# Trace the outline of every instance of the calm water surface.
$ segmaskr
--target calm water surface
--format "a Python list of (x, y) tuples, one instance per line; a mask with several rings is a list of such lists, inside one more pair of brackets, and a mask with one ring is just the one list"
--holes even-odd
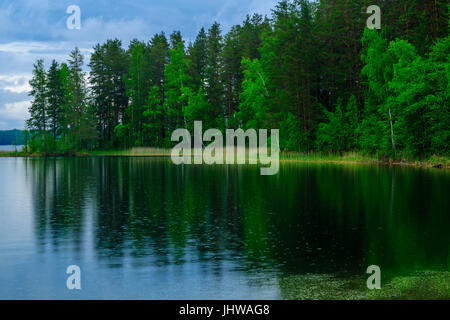
[[(450, 214), (450, 177), (448, 171), (362, 166), (342, 166), (283, 163), (277, 176), (262, 176), (256, 166), (173, 166), (168, 158), (100, 158), (60, 158), (52, 159), (0, 158), (0, 299), (88, 299), (92, 298), (199, 299), (279, 299), (288, 295), (280, 279), (293, 275), (328, 274), (343, 276), (363, 275), (370, 264), (379, 264), (385, 277), (423, 270), (449, 270)], [(80, 266), (82, 273), (82, 290), (69, 291), (66, 287), (66, 267), (74, 264)]]
[(0, 145), (0, 151), (21, 151), (23, 147), (22, 145)]

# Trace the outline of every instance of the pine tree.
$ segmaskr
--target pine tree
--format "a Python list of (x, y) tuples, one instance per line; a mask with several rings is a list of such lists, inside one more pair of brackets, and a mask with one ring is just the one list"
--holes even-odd
[(122, 47), (121, 41), (117, 39), (109, 40), (104, 44), (105, 50), (105, 57), (106, 73), (108, 88), (108, 95), (110, 98), (108, 107), (107, 128), (107, 135), (108, 141), (117, 147), (117, 141), (114, 135), (114, 129), (120, 122), (120, 120), (124, 118), (126, 109), (128, 105), (128, 99), (124, 80), (123, 80), (128, 71), (128, 61), (126, 52)]
[(170, 51), (170, 61), (165, 70), (165, 76), (167, 80), (164, 86), (165, 98), (164, 103), (164, 107), (167, 117), (166, 127), (170, 132), (181, 127), (186, 126), (186, 121), (183, 115), (183, 109), (187, 103), (190, 95), (190, 78), (188, 74), (188, 63), (185, 54), (183, 42), (179, 42), (176, 48), (172, 48)]
[[(205, 81), (206, 85), (205, 91), (209, 102), (212, 107), (209, 113), (209, 117), (216, 120), (222, 118), (224, 113), (223, 106), (223, 88), (221, 80), (221, 72), (222, 66), (221, 55), (223, 46), (221, 32), (219, 23), (215, 22), (208, 31), (207, 40), (207, 54), (206, 77)], [(218, 123), (204, 124), (204, 126), (215, 127)]]
[(239, 103), (239, 97), (243, 75), (242, 71), (241, 62), (243, 55), (242, 45), (240, 40), (241, 26), (233, 26), (230, 32), (225, 37), (221, 60), (223, 61), (222, 82), (225, 87), (225, 111), (226, 119), (230, 120), (235, 112)]
[(65, 97), (58, 63), (54, 59), (47, 73), (46, 86), (47, 111), (47, 116), (49, 123), (49, 127), (52, 133), (53, 143), (53, 150), (56, 150), (56, 141), (63, 128), (64, 118), (64, 111), (63, 109)]
[(89, 79), (91, 90), (91, 94), (96, 111), (97, 125), (97, 129), (100, 133), (99, 138), (99, 145), (102, 149), (106, 140), (106, 134), (108, 122), (107, 120), (109, 116), (107, 112), (110, 99), (108, 94), (106, 68), (104, 54), (104, 47), (98, 44), (94, 48), (94, 52), (92, 53), (89, 65), (90, 69)]
[(40, 139), (43, 145), (44, 152), (47, 152), (46, 136), (48, 123), (47, 109), (47, 96), (46, 92), (47, 82), (43, 59), (39, 59), (33, 66), (33, 76), (29, 83), (31, 87), (31, 90), (29, 94), (32, 98), (31, 105), (29, 109), (30, 118), (27, 121), (27, 127), (32, 130), (36, 130), (39, 135), (36, 139)]
[(270, 24), (267, 18), (259, 14), (254, 14), (251, 16), (247, 15), (245, 20), (242, 25), (239, 36), (242, 49), (242, 56), (246, 58), (253, 59), (260, 59), (260, 54), (259, 49), (263, 42), (262, 37), (264, 32), (268, 31), (270, 28)]
[(61, 63), (60, 68), (59, 76), (60, 76), (61, 87), (63, 99), (61, 109), (63, 115), (59, 120), (63, 122), (60, 125), (62, 129), (63, 140), (62, 143), (62, 148), (65, 150), (60, 150), (66, 152), (72, 150), (74, 146), (70, 142), (68, 138), (70, 134), (70, 121), (71, 109), (72, 93), (70, 89), (70, 74), (68, 66), (66, 63)]
[(182, 38), (181, 32), (179, 31), (175, 31), (171, 33), (170, 38), (170, 48), (173, 49), (177, 48), (180, 43), (183, 42), (184, 45), (184, 42)]
[(184, 106), (183, 110), (183, 114), (186, 120), (186, 126), (192, 133), (194, 121), (201, 121), (205, 124), (213, 123), (214, 119), (209, 118), (209, 111), (211, 110), (211, 106), (208, 101), (205, 93), (201, 87), (197, 93), (190, 91), (189, 94), (187, 105)]
[[(309, 3), (302, 1), (295, 2), (281, 1), (273, 12), (273, 29), (265, 33), (263, 40), (263, 45), (261, 49), (261, 64), (264, 72), (270, 80), (271, 88), (267, 89), (275, 99), (272, 105), (277, 106), (278, 110), (272, 110), (277, 113), (276, 118), (279, 122), (277, 127), (291, 127), (295, 123), (299, 127), (295, 130), (288, 130), (296, 135), (299, 130), (301, 138), (294, 138), (301, 143), (296, 149), (308, 150), (312, 144), (310, 140), (311, 134), (315, 128), (314, 117), (317, 112), (315, 100), (312, 95), (314, 91), (314, 76), (313, 69), (315, 64), (313, 47), (314, 41), (312, 30), (312, 10)], [(294, 115), (297, 120), (293, 122), (289, 114)]]
[(130, 102), (127, 110), (129, 122), (129, 127), (131, 138), (135, 145), (142, 145), (143, 143), (141, 133), (142, 135), (143, 123), (143, 117), (142, 113), (148, 91), (146, 89), (146, 78), (145, 78), (143, 65), (144, 61), (144, 45), (139, 42), (135, 42), (130, 49), (131, 54), (128, 78), (126, 80), (127, 95), (130, 100)]
[(144, 138), (147, 144), (151, 146), (158, 147), (162, 147), (164, 143), (164, 109), (163, 102), (161, 94), (161, 90), (156, 86), (152, 86), (149, 91), (149, 93), (146, 105), (143, 106), (143, 111), (144, 121), (143, 125), (146, 135)]
[(113, 131), (125, 116), (125, 111), (128, 105), (128, 99), (126, 92), (124, 77), (128, 72), (128, 58), (126, 52), (122, 49), (120, 40), (114, 40), (109, 40), (105, 43), (96, 45), (89, 64), (91, 71), (89, 76), (89, 80), (91, 85), (90, 92), (93, 100), (92, 102), (95, 108), (96, 126), (99, 132), (99, 143), (101, 147), (105, 146), (117, 145), (117, 141)]
[(166, 37), (163, 31), (159, 34), (154, 35), (149, 44), (149, 58), (151, 62), (150, 72), (151, 86), (156, 86), (161, 89), (161, 93), (164, 97), (164, 92), (163, 88), (165, 81), (164, 73), (166, 64), (168, 63), (169, 55), (169, 45)]
[(192, 87), (195, 93), (201, 88), (205, 89), (206, 72), (207, 58), (207, 36), (203, 27), (199, 32), (194, 43), (189, 49), (190, 70), (190, 74), (192, 79)]
[(68, 63), (70, 97), (68, 118), (70, 129), (70, 133), (72, 137), (72, 142), (75, 149), (92, 148), (97, 137), (96, 136), (95, 123), (92, 114), (88, 112), (87, 90), (86, 87), (85, 73), (82, 68), (84, 59), (79, 49), (75, 48), (71, 53)]

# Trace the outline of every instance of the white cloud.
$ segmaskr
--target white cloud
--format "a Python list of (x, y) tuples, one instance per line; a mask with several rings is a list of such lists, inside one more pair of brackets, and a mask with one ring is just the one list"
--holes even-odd
[(16, 84), (13, 86), (6, 86), (1, 89), (8, 91), (15, 93), (21, 93), (28, 92), (32, 89), (31, 88), (28, 82), (27, 82), (20, 84)]
[[(52, 59), (62, 58), (66, 58), (71, 50), (77, 45), (71, 42), (63, 41), (32, 42), (25, 42), (15, 41), (17, 42), (12, 42), (0, 44), (0, 52), (11, 54), (20, 54), (24, 55), (26, 54), (38, 56), (51, 56)], [(91, 53), (93, 50), (90, 42), (84, 47), (78, 46), (82, 53)]]
[[(55, 41), (49, 42), (13, 42), (0, 44), (0, 61), (6, 61), (9, 63), (0, 63), (0, 74), (23, 74), (30, 73), (33, 69), (33, 64), (39, 59), (43, 59), (47, 68), (49, 67), (53, 59), (60, 63), (68, 61), (70, 52), (77, 46), (77, 44), (65, 41), (61, 42)], [(78, 44), (79, 49), (85, 58), (85, 69), (93, 50), (91, 45), (82, 43), (83, 45)]]
[(31, 88), (29, 84), (29, 80), (31, 79), (31, 74), (26, 74), (6, 75), (0, 74), (0, 90), (3, 90), (18, 94), (23, 93), (30, 92)]
[(21, 120), (25, 121), (28, 117), (29, 119), (29, 114), (28, 110), (31, 104), (31, 100), (25, 100), (27, 101), (22, 101), (11, 103), (7, 103), (5, 104), (5, 108), (1, 109), (0, 110), (0, 119), (5, 120)]
[(6, 43), (0, 44), (0, 51), (12, 53), (20, 53), (18, 54), (28, 53), (32, 51), (45, 51), (51, 48), (45, 43), (41, 42), (9, 42), (11, 43)]

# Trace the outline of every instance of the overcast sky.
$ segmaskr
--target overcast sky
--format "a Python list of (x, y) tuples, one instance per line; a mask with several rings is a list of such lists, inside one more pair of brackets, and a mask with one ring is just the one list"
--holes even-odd
[[(67, 60), (69, 51), (78, 45), (85, 56), (85, 63), (89, 63), (89, 53), (94, 44), (113, 38), (119, 38), (126, 47), (132, 38), (148, 41), (156, 32), (165, 31), (168, 35), (174, 30), (180, 30), (186, 40), (194, 39), (201, 26), (207, 28), (215, 21), (220, 22), (225, 33), (231, 26), (242, 22), (247, 14), (258, 13), (270, 15), (271, 10), (277, 2), (276, 0), (151, 0), (85, 0), (81, 1), (69, 0), (0, 0), (0, 130), (17, 128), (22, 129), (28, 116), (28, 109), (30, 102), (28, 82), (31, 76), (33, 63), (39, 58), (44, 58), (47, 68), (53, 58), (60, 62)], [(68, 30), (65, 22), (69, 16), (66, 12), (68, 5), (78, 5), (81, 10), (81, 30)]]

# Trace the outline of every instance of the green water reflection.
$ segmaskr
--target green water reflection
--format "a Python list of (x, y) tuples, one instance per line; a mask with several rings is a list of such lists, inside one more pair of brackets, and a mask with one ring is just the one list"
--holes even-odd
[[(13, 247), (31, 245), (26, 262), (17, 256), (8, 256), (10, 265), (19, 264), (25, 272), (32, 262), (51, 259), (56, 266), (69, 265), (60, 252), (70, 252), (71, 262), (79, 259), (92, 274), (99, 268), (130, 274), (156, 267), (161, 273), (175, 266), (190, 265), (193, 269), (191, 276), (199, 281), (193, 289), (193, 296), (173, 295), (178, 298), (196, 297), (195, 290), (203, 293), (197, 297), (233, 297), (232, 287), (219, 292), (208, 284), (211, 274), (223, 281), (233, 272), (230, 283), (255, 282), (247, 292), (246, 298), (260, 298), (259, 286), (273, 288), (264, 297), (272, 298), (289, 297), (288, 288), (280, 279), (293, 275), (330, 274), (345, 277), (364, 276), (367, 266), (374, 264), (381, 266), (384, 282), (396, 276), (424, 270), (449, 271), (450, 228), (449, 171), (367, 166), (344, 166), (283, 163), (277, 176), (261, 176), (258, 168), (253, 166), (174, 166), (167, 158), (99, 158), (13, 159), (0, 161), (0, 175), (12, 177), (14, 171), (18, 188), (14, 193), (5, 181), (0, 185), (1, 199), (9, 203), (2, 214), (5, 223), (0, 240), (0, 256)], [(8, 242), (9, 225), (17, 225), (8, 216), (20, 212), (30, 212), (24, 219), (31, 219), (30, 238), (20, 244)], [(18, 284), (23, 280), (16, 273), (0, 264), (5, 274), (0, 280), (4, 284), (2, 297), (33, 297), (38, 294), (32, 284), (24, 284), (26, 293), (14, 294), (6, 283), (13, 277)], [(166, 297), (156, 292), (155, 285), (133, 292), (132, 286), (115, 291), (114, 297)], [(187, 271), (182, 278), (165, 277), (160, 284), (173, 293), (191, 275)], [(105, 297), (91, 289), (89, 297)], [(103, 284), (109, 293), (119, 288)], [(96, 281), (109, 281), (105, 279), (99, 274)], [(132, 281), (143, 280), (136, 274)]]

